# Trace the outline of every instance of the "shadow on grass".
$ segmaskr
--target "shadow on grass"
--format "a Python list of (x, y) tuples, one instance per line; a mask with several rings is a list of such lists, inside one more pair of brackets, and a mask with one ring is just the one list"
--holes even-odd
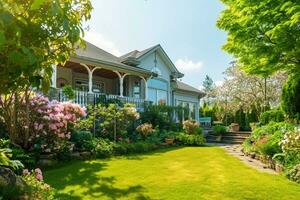
[[(65, 163), (59, 166), (59, 170), (54, 169), (52, 170), (45, 171), (45, 181), (53, 187), (58, 190), (58, 192), (55, 197), (55, 199), (60, 199), (64, 200), (71, 199), (78, 200), (84, 197), (89, 197), (89, 199), (109, 199), (113, 200), (118, 199), (122, 197), (130, 197), (131, 199), (144, 200), (154, 200), (145, 194), (147, 190), (141, 185), (137, 184), (133, 185), (129, 185), (121, 188), (116, 186), (117, 181), (114, 176), (105, 176), (101, 175), (101, 171), (105, 171), (107, 168), (107, 164), (110, 159), (100, 159), (93, 161), (73, 161)], [(158, 156), (167, 152), (179, 149), (182, 147), (173, 147), (171, 148), (162, 149), (151, 152), (140, 154), (134, 154), (126, 156), (122, 156), (122, 158), (137, 160), (141, 160), (146, 158), (150, 156)]]

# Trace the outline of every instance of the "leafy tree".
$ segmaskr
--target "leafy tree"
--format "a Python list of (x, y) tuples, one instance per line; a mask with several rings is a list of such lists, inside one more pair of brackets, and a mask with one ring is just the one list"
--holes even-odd
[[(216, 101), (220, 107), (224, 108), (224, 112), (218, 114), (226, 113), (230, 112), (234, 113), (242, 108), (246, 112), (254, 111), (257, 119), (264, 110), (265, 108), (264, 104), (265, 98), (264, 92), (265, 94), (264, 78), (246, 74), (244, 71), (242, 71), (238, 65), (232, 65), (225, 71), (226, 79), (222, 85), (217, 87), (217, 97)], [(279, 106), (281, 97), (281, 89), (284, 83), (286, 78), (286, 74), (281, 73), (277, 73), (267, 79), (267, 102), (271, 107), (275, 107)]]
[(26, 125), (27, 129), (25, 138), (29, 138), (29, 99), (31, 88), (41, 88), (45, 90), (49, 89), (52, 72), (51, 64), (64, 64), (77, 46), (83, 44), (82, 38), (84, 31), (82, 25), (82, 21), (90, 18), (90, 13), (92, 8), (90, 0), (13, 0), (1, 0), (0, 3), (0, 105), (2, 108), (2, 116), (7, 127), (12, 143), (18, 136), (18, 126), (21, 126), (18, 122), (18, 116), (20, 112), (20, 104), (25, 101), (27, 105), (25, 110), (27, 121)]
[(219, 28), (228, 32), (227, 42), (223, 47), (226, 51), (234, 55), (247, 72), (255, 74), (260, 74), (264, 76), (270, 75), (279, 70), (285, 70), (290, 73), (300, 72), (300, 66), (300, 9), (299, 0), (250, 0), (221, 0), (226, 6), (219, 19), (217, 25)]
[(43, 88), (47, 89), (49, 87), (52, 73), (52, 64), (63, 64), (68, 58), (70, 53), (74, 52), (75, 45), (82, 42), (81, 37), (83, 35), (82, 20), (86, 20), (90, 18), (90, 14), (92, 7), (89, 0), (34, 0), (1, 0), (0, 5), (0, 94), (7, 94), (13, 91), (31, 86), (39, 86), (42, 82)]

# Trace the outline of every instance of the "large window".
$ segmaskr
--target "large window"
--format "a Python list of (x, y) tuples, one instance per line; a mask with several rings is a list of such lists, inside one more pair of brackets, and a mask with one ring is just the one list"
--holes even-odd
[(150, 79), (148, 82), (148, 96), (149, 100), (156, 104), (160, 105), (167, 104), (168, 98), (168, 84), (165, 82), (160, 80), (154, 79)]
[(191, 119), (195, 120), (196, 118), (196, 103), (183, 101), (179, 100), (178, 99), (176, 105), (181, 107), (185, 108), (184, 111), (181, 111), (177, 113), (177, 118), (179, 121), (188, 120), (186, 119)]

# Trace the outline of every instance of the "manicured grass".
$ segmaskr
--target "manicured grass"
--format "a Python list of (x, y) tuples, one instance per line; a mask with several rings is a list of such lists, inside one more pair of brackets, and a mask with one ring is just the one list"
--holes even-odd
[(253, 200), (265, 199), (280, 200), (296, 200), (300, 199), (300, 185), (292, 182), (280, 175), (271, 175), (259, 172), (247, 166), (236, 158), (229, 156), (223, 149), (216, 147), (188, 147), (184, 148), (176, 148), (165, 150), (161, 150), (148, 154), (116, 158), (104, 160), (97, 160), (82, 162), (73, 162), (59, 168), (50, 170), (45, 172), (45, 181), (60, 191), (57, 199), (148, 199), (146, 200), (159, 199), (181, 200), (185, 199), (192, 200), (198, 200), (205, 199), (209, 200), (218, 199), (226, 200), (230, 199)]

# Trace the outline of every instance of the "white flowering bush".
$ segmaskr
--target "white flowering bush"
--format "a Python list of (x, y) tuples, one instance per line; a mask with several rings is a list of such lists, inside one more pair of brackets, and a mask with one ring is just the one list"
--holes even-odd
[(153, 129), (152, 124), (148, 123), (146, 123), (139, 125), (136, 129), (136, 131), (144, 138), (145, 138), (149, 135), (155, 131), (155, 129)]
[(292, 131), (289, 131), (285, 133), (284, 138), (280, 143), (280, 144), (282, 148), (283, 152), (288, 153), (293, 153), (300, 154), (300, 128), (298, 128)]

